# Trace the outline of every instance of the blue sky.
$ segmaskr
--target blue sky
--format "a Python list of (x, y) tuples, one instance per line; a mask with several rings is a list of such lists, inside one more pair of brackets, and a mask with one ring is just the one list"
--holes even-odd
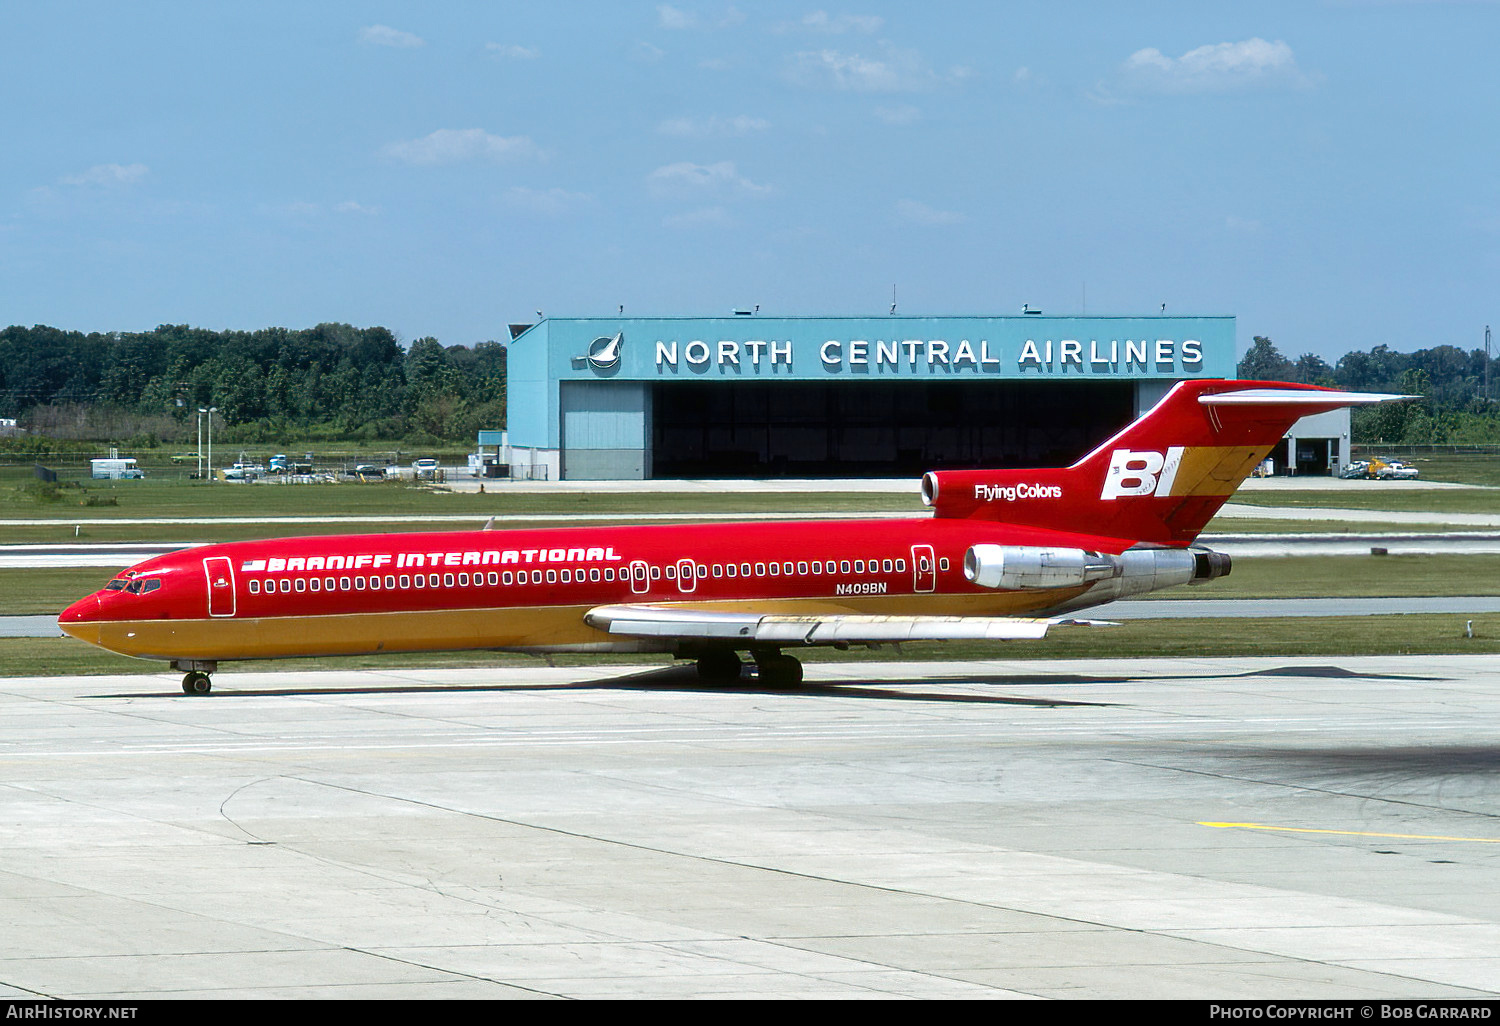
[(1029, 304), (1055, 314), (1235, 314), (1241, 352), (1260, 333), (1290, 356), (1371, 348), (1482, 347), (1484, 324), (1500, 322), (1500, 4), (1484, 2), (875, 2), (838, 6), (786, 2), (182, 3), (1, 2), (0, 321), (84, 330), (144, 330), (163, 322), (240, 329), (343, 321), (456, 344), (507, 338), (504, 324), (549, 315), (718, 315), (757, 304), (765, 314), (885, 314), (894, 295), (902, 314), (1012, 314)]

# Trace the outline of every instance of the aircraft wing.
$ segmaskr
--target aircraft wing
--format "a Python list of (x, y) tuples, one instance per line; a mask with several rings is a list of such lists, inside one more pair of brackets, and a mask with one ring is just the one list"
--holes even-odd
[(1051, 618), (825, 614), (803, 615), (708, 611), (674, 606), (635, 604), (596, 607), (584, 615), (587, 623), (597, 629), (624, 636), (731, 642), (740, 647), (754, 645), (809, 645), (851, 643), (885, 643), (936, 640), (1001, 640), (1042, 638), (1052, 626), (1110, 626), (1109, 622), (1060, 617)]

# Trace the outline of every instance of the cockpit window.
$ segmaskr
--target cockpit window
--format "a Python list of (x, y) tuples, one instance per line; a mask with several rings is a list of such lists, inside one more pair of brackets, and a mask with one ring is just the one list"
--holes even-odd
[(142, 593), (149, 593), (161, 588), (161, 581), (158, 579), (149, 579), (142, 582)]
[(116, 579), (108, 582), (103, 590), (112, 591), (118, 591), (124, 589), (126, 586), (126, 582), (120, 579)]
[(151, 579), (138, 579), (131, 581), (125, 585), (125, 590), (131, 594), (142, 594), (149, 593), (158, 589), (161, 587), (161, 580), (153, 578)]
[(132, 594), (140, 594), (143, 582), (139, 580), (130, 581), (124, 590)]

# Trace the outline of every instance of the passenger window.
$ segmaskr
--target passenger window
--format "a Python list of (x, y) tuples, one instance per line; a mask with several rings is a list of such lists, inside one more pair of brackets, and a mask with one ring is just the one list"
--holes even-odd
[(748, 577), (752, 575), (750, 563), (743, 563), (740, 567), (741, 576)]
[(661, 578), (662, 571), (660, 567), (650, 567), (650, 575), (652, 580), (657, 580)]
[(905, 572), (906, 568), (904, 559), (898, 559), (896, 562), (895, 568), (898, 573)]
[(536, 584), (540, 584), (542, 581), (542, 572), (539, 570), (533, 570), (531, 573), (531, 583)]
[(665, 573), (668, 580), (676, 580), (676, 566), (670, 565), (666, 567)]
[(397, 584), (394, 575), (387, 575), (384, 580), (385, 589), (393, 590)]
[(362, 576), (358, 576), (354, 578), (354, 589), (361, 591), (365, 590), (366, 582), (365, 578)]
[(295, 587), (297, 592), (304, 592), (306, 588), (306, 581), (302, 577), (295, 580)]
[(455, 576), (451, 573), (445, 573), (443, 576), (443, 585), (450, 588), (454, 586)]
[(512, 572), (507, 571), (503, 573), (502, 578), (503, 584), (508, 586), (513, 584), (514, 578)]
[(776, 563), (769, 563), (769, 570), (771, 575), (776, 576), (780, 574), (780, 565)]
[(548, 585), (557, 583), (557, 571), (553, 569), (546, 570), (546, 577)]
[(405, 590), (410, 588), (411, 584), (410, 575), (401, 575), (399, 581), (401, 589)]
[(854, 560), (854, 573), (864, 573), (864, 560)]
[(248, 583), (248, 589), (251, 594), (259, 594), (260, 590), (260, 582), (255, 579), (251, 579)]
[(847, 559), (840, 562), (840, 571), (845, 574), (851, 573), (851, 564)]
[(284, 578), (280, 582), (279, 591), (284, 594), (290, 593), (291, 589), (291, 581)]
[(759, 577), (761, 576), (765, 576), (766, 572), (765, 564), (761, 563), (755, 563), (755, 576)]
[(882, 568), (884, 572), (889, 573), (893, 571), (893, 561), (890, 559), (885, 559), (882, 563)]
[(950, 566), (949, 559), (945, 557), (940, 558), (939, 566), (941, 571), (948, 571)]
[(321, 578), (314, 577), (309, 579), (308, 585), (310, 590), (313, 592), (319, 592), (321, 589)]
[(488, 582), (491, 587), (499, 585), (499, 576), (497, 572), (490, 572), (488, 575)]
[(604, 573), (604, 579), (608, 582), (613, 582), (615, 577), (614, 569), (612, 568), (605, 568)]
[(590, 569), (589, 574), (589, 580), (592, 582), (599, 582), (601, 578), (601, 574), (599, 568), (595, 567)]
[(560, 571), (562, 583), (572, 583), (572, 573), (570, 569), (564, 569)]
[(784, 573), (790, 577), (793, 573), (793, 565), (790, 561), (783, 564)]
[(339, 589), (346, 591), (351, 589), (351, 578), (347, 577), (341, 577), (339, 580)]

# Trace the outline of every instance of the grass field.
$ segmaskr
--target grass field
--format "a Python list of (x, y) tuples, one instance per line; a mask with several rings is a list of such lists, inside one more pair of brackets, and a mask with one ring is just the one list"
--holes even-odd
[[(0, 477), (0, 520), (44, 520), (37, 526), (6, 524), (3, 539), (7, 543), (83, 541), (183, 543), (357, 531), (458, 530), (464, 522), (287, 524), (269, 518), (348, 515), (463, 516), (475, 528), (491, 515), (721, 513), (793, 513), (924, 512), (914, 488), (912, 494), (856, 493), (608, 493), (507, 494), (501, 488), (482, 495), (392, 484), (249, 486), (177, 481), (91, 483), (85, 488), (61, 488), (55, 501), (41, 499), (23, 476)], [(1464, 652), (1500, 653), (1500, 617), (1473, 617), (1479, 637), (1462, 638), (1463, 616), (1378, 617), (1135, 621), (1104, 630), (1059, 630), (1043, 642), (904, 646), (904, 658), (1123, 658), (1156, 655), (1314, 655)], [(1238, 560), (1231, 576), (1204, 587), (1164, 592), (1159, 599), (1500, 595), (1500, 556), (1298, 557)], [(1500, 491), (1381, 489), (1238, 493), (1234, 502), (1264, 506), (1454, 512), (1500, 512)], [(164, 672), (163, 665), (114, 656), (70, 639), (0, 639), (0, 676)], [(0, 571), (0, 615), (53, 614), (114, 576), (109, 567)], [(465, 653), (232, 665), (226, 670), (275, 667), (540, 664), (536, 657)], [(1209, 533), (1366, 533), (1377, 526), (1325, 521), (1221, 518), (1209, 525)], [(1454, 472), (1479, 484), (1500, 484), (1500, 473), (1487, 477), (1500, 458), (1449, 459)], [(813, 649), (799, 654), (808, 659), (890, 658), (888, 646), (871, 653)], [(250, 517), (251, 523), (165, 524), (153, 518)], [(604, 657), (608, 661), (660, 665), (665, 657)], [(1402, 531), (1444, 529), (1436, 525), (1400, 525)], [(557, 657), (555, 661), (597, 662), (601, 657)]]

